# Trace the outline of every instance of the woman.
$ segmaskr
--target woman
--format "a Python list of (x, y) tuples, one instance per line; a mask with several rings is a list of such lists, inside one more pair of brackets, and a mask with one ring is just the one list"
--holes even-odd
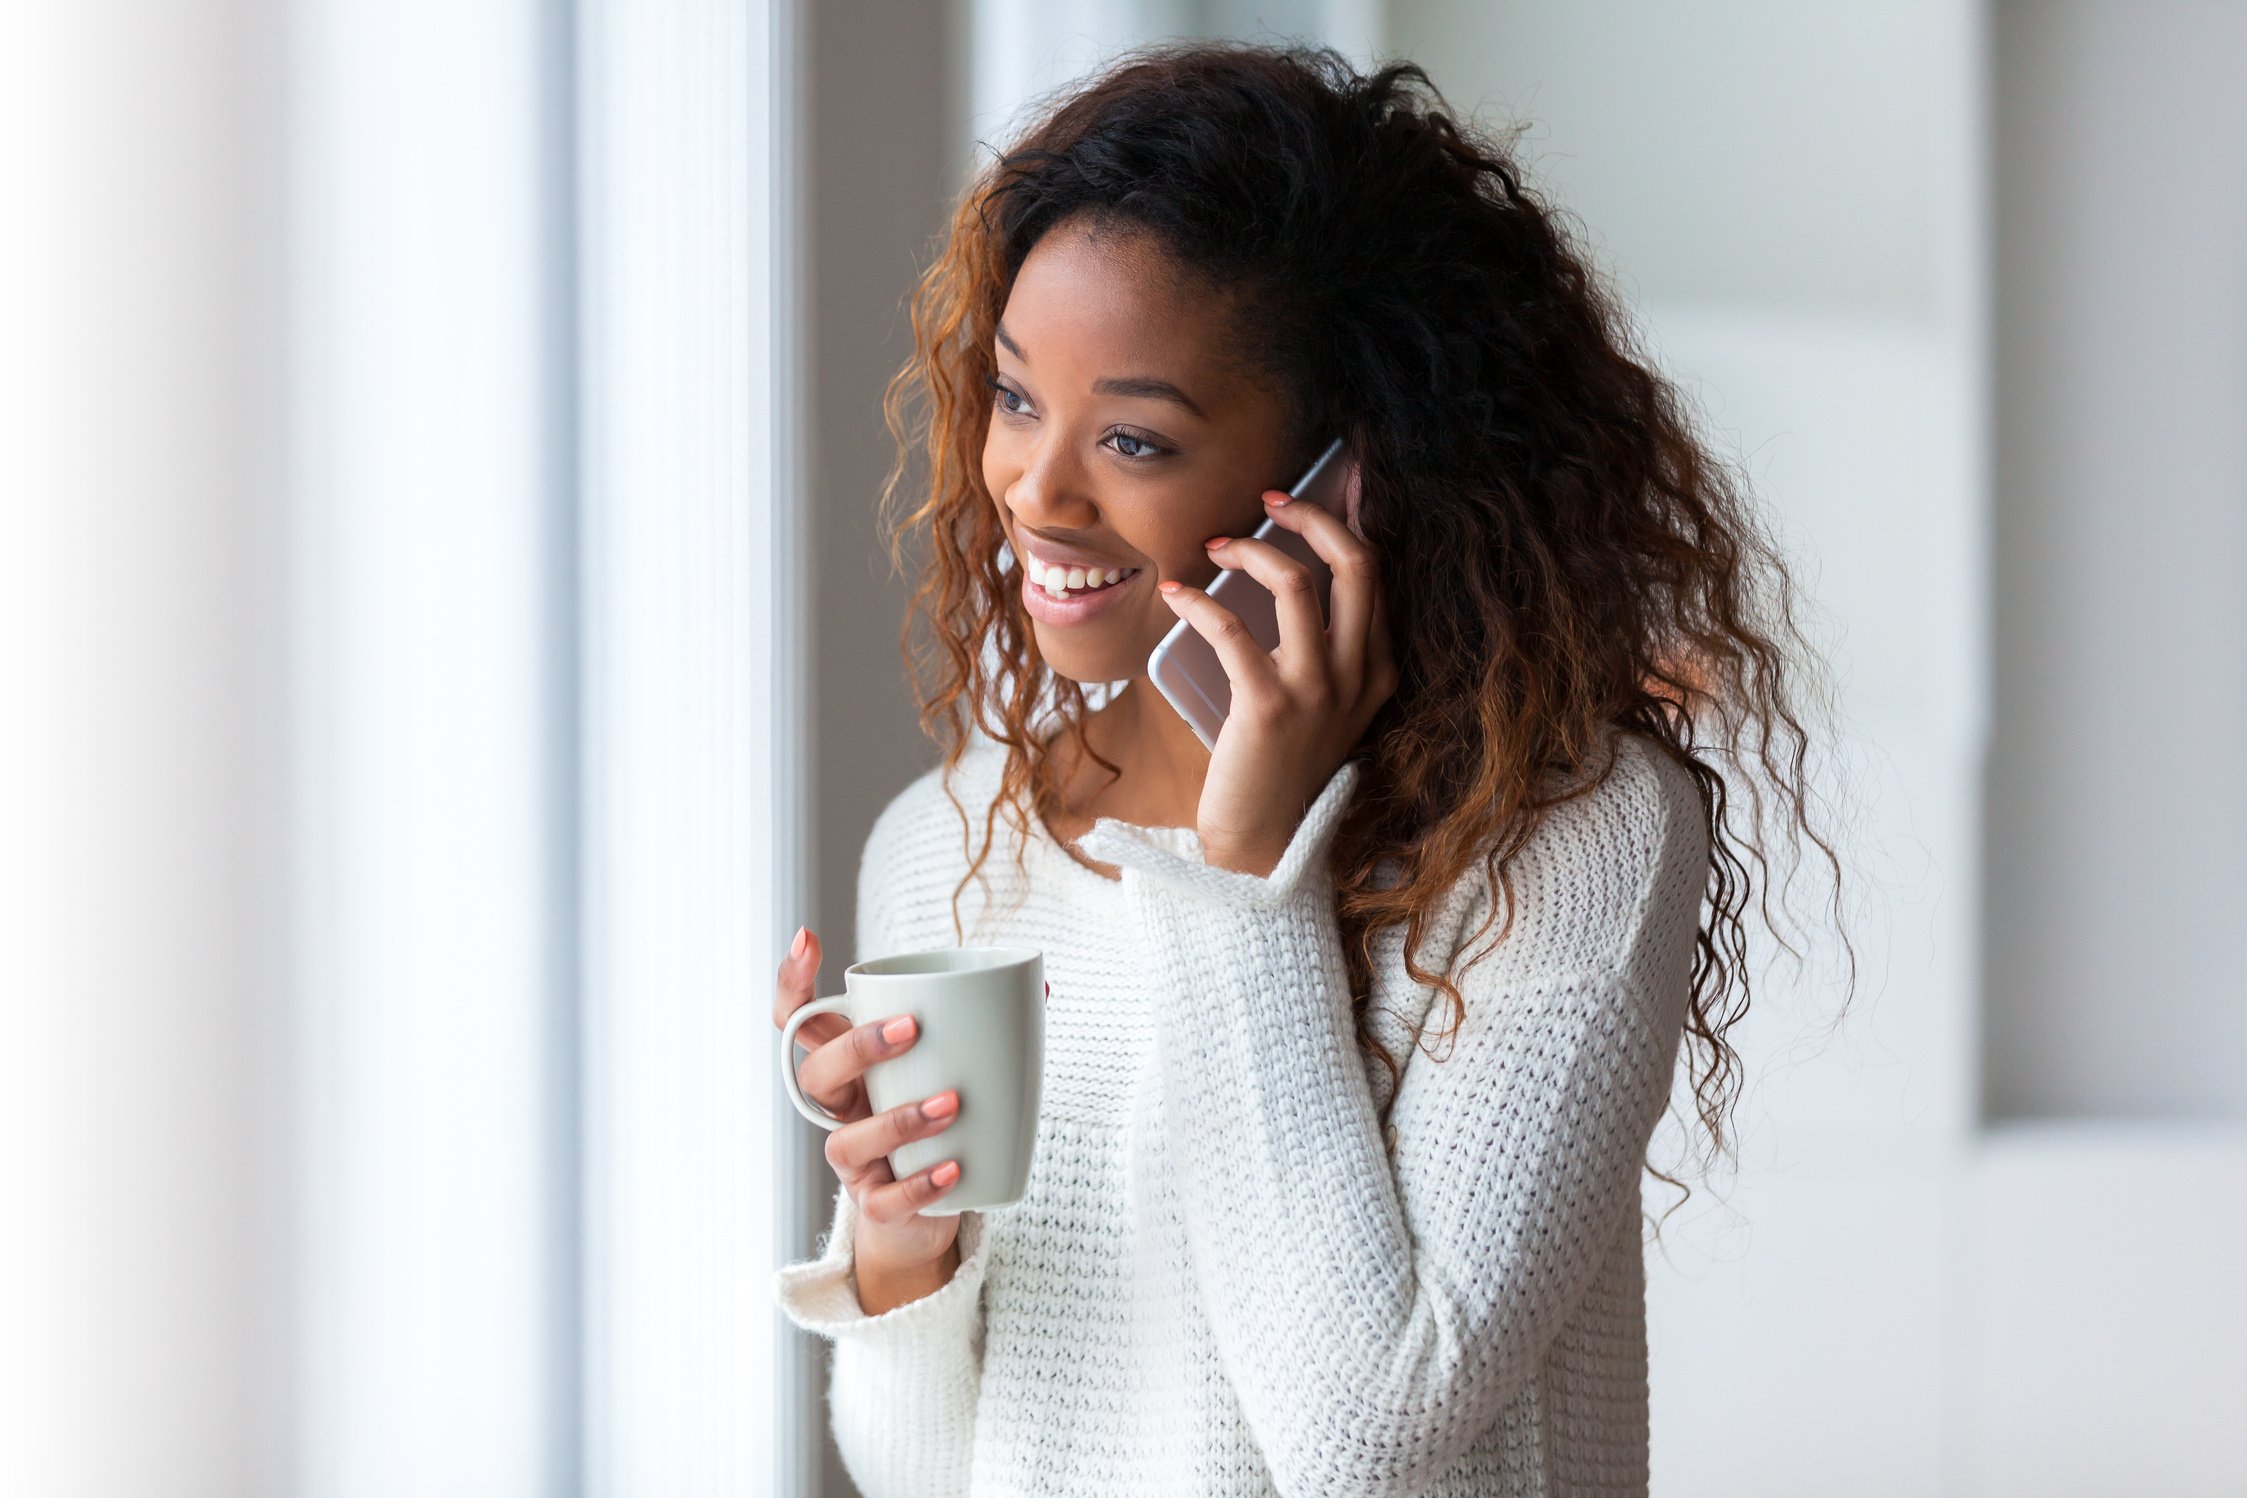
[[(1029, 1194), (1004, 1212), (923, 1215), (957, 1180), (949, 1163), (898, 1182), (883, 1157), (974, 1105), (952, 1092), (870, 1117), (859, 1075), (914, 1043), (910, 1022), (806, 1025), (803, 1086), (849, 1123), (827, 1142), (840, 1187), (824, 1256), (781, 1270), (778, 1297), (796, 1324), (834, 1340), (832, 1423), (847, 1466), (866, 1495), (955, 1493), (1639, 1493), (1648, 1477), (1640, 1171), (1688, 1035), (1699, 1112), (1718, 1153), (1737, 1066), (1724, 1032), (1745, 1010), (1746, 875), (1713, 756), (1738, 741), (1806, 835), (1793, 673), (1805, 659), (1773, 553), (1660, 379), (1627, 353), (1622, 318), (1501, 150), (1454, 125), (1418, 67), (1358, 75), (1332, 53), (1204, 45), (1140, 51), (1051, 108), (968, 192), (915, 299), (916, 354), (889, 392), (899, 448), (923, 435), (931, 489), (891, 537), (927, 536), (923, 718), (946, 754), (880, 815), (860, 864), (860, 956), (966, 943), (1040, 947), (1050, 982), (1045, 1100)], [(1149, 651), (1182, 618), (1218, 648), (1234, 704), (1212, 751), (1143, 680)], [(1263, 652), (1202, 589), (1225, 567), (1243, 569), (1283, 600), (1280, 650)], [(1338, 434), (1359, 466), (1345, 518), (1279, 493)], [(1246, 536), (1270, 513), (1334, 569), (1329, 621), (1291, 558)], [(777, 980), (776, 1025), (810, 998), (822, 944), (802, 931)]]

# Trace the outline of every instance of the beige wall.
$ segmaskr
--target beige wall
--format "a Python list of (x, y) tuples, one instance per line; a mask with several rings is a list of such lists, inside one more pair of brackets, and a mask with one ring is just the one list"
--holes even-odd
[(1991, 1116), (2247, 1120), (2247, 995), (2233, 939), (2247, 898), (2247, 787), (2238, 772), (2247, 724), (2247, 438), (2247, 280), (2247, 106), (2237, 85), (2247, 65), (2247, 4), (2198, 1), (2152, 5), (2014, 0), (1996, 7), (1996, 334), (1995, 635), (1985, 1079)]
[[(807, 190), (811, 213), (806, 271), (812, 304), (807, 326), (810, 399), (805, 405), (814, 503), (813, 669), (817, 929), (826, 945), (821, 992), (839, 991), (842, 968), (862, 955), (854, 951), (856, 876), (864, 838), (887, 800), (936, 759), (934, 745), (919, 732), (898, 643), (909, 588), (891, 577), (875, 521), (878, 492), (894, 451), (879, 412), (883, 386), (911, 349), (905, 297), (945, 216), (949, 188), (963, 162), (951, 151), (953, 7), (898, 0), (827, 0), (807, 8), (811, 130)], [(805, 1205), (815, 1235), (825, 1230), (836, 1181), (820, 1153), (826, 1136), (803, 1130), (813, 1198)], [(825, 1493), (852, 1493), (823, 1420), (816, 1438), (825, 1453)], [(794, 1333), (810, 1376), (825, 1389), (824, 1344)]]

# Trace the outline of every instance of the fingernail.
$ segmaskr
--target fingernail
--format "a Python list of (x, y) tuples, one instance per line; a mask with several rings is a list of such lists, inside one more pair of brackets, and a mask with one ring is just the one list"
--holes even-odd
[(887, 1022), (882, 1028), (882, 1036), (891, 1043), (900, 1043), (912, 1033), (914, 1022), (913, 1017), (908, 1015), (895, 1018)]
[(956, 1161), (947, 1161), (932, 1169), (930, 1178), (933, 1183), (939, 1186), (948, 1186), (959, 1177), (960, 1169)]
[(1220, 535), (1212, 537), (1205, 541), (1205, 548), (1214, 548), (1226, 545), (1230, 538), (1226, 536)]
[(1166, 580), (1158, 584), (1158, 590), (1166, 595), (1175, 593), (1181, 585), (1174, 580)]
[(800, 925), (791, 944), (789, 955), (791, 959), (800, 958), (806, 946), (808, 937), (808, 928)]
[(923, 1113), (930, 1118), (938, 1119), (950, 1117), (956, 1112), (958, 1104), (956, 1094), (948, 1092), (925, 1102), (923, 1106)]
[(1264, 495), (1264, 502), (1268, 505), (1275, 507), (1283, 506), (1291, 502), (1291, 497), (1283, 492), (1271, 492)]

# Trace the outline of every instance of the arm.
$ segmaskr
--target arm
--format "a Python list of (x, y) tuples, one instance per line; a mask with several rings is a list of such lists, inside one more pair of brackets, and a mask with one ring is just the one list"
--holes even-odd
[(1697, 814), (1645, 772), (1542, 851), (1563, 876), (1541, 920), (1571, 939), (1530, 943), (1531, 961), (1504, 945), (1457, 977), (1468, 1013), (1442, 1061), (1410, 1058), (1395, 1105), (1395, 1165), (1384, 1151), (1355, 1035), (1325, 853), (1359, 770), (1347, 761), (1320, 795), (1269, 877), (1214, 868), (1156, 845), (1126, 824), (1103, 818), (1078, 846), (1120, 867), (1158, 962), (1165, 1105), (1193, 1263), (1227, 1371), (1281, 1491), (1290, 1495), (1411, 1493), (1456, 1459), (1536, 1373), (1553, 1339), (1625, 1232), (1636, 1230), (1644, 1151), (1668, 1095), (1690, 970), (1706, 847)]
[(864, 1315), (876, 1316), (931, 1294), (947, 1285), (960, 1268), (962, 1253), (956, 1240), (936, 1264), (903, 1271), (880, 1271), (863, 1262), (857, 1264), (854, 1274), (858, 1300)]
[(834, 1343), (829, 1401), (833, 1431), (847, 1469), (865, 1498), (967, 1493), (969, 1460), (981, 1379), (981, 1287), (988, 1259), (982, 1250), (983, 1213), (963, 1212), (958, 1243), (960, 1266), (941, 1288), (872, 1316), (862, 1308), (851, 1249), (857, 1206), (847, 1190), (837, 1189), (834, 1223), (822, 1257), (783, 1267), (776, 1276), (779, 1308), (797, 1325)]
[[(856, 1278), (855, 1235), (857, 1204), (838, 1183), (832, 1225), (820, 1256), (779, 1269), (774, 1286), (779, 1309), (796, 1325), (833, 1342), (829, 1403), (832, 1428), (846, 1467), (865, 1498), (965, 1495), (981, 1381), (982, 1285), (988, 1260), (983, 1248), (984, 1213), (961, 1213), (956, 1267), (945, 1281), (914, 1284), (860, 1284)], [(885, 809), (868, 836), (859, 867), (856, 949), (863, 956), (907, 949), (914, 937), (895, 916), (891, 877), (902, 859), (911, 856), (910, 803), (901, 799)]]

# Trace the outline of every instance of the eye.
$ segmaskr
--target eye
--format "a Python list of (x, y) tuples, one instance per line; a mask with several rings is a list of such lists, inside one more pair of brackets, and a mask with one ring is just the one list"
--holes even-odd
[(1005, 404), (1009, 399), (1026, 400), (1020, 393), (1001, 383), (995, 376), (987, 381), (994, 393), (993, 398), (994, 402), (1003, 413), (1010, 415), (1025, 415), (1027, 411)]
[(1118, 431), (1110, 434), (1115, 442), (1132, 444), (1141, 451), (1125, 451), (1122, 447), (1117, 448), (1119, 455), (1130, 461), (1145, 462), (1166, 454), (1169, 450), (1145, 438), (1126, 432)]

